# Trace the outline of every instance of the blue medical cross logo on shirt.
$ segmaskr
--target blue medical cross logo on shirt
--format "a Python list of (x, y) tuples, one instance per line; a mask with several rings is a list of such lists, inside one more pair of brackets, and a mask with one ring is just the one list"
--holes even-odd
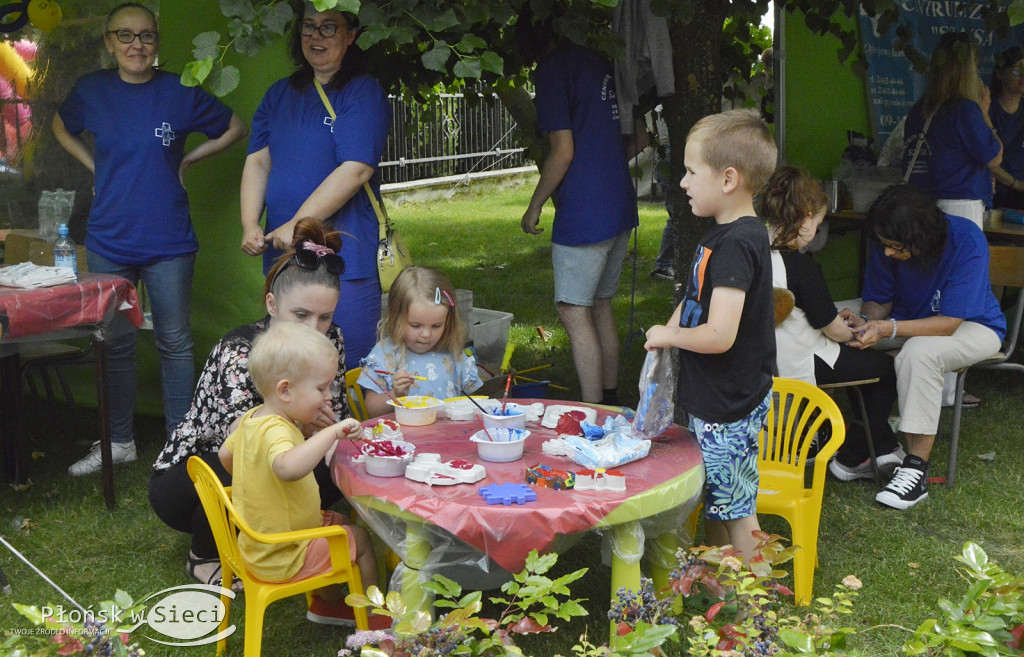
[(331, 116), (325, 116), (324, 119), (323, 124), (330, 127), (331, 134), (332, 132), (333, 134), (334, 120)]
[(162, 139), (163, 146), (169, 147), (171, 143), (176, 137), (176, 136), (169, 123), (163, 122), (160, 128), (155, 129), (155, 136)]

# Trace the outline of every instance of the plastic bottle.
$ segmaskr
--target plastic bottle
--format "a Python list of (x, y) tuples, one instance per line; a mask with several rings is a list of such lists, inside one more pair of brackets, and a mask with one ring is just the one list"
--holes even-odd
[(75, 244), (70, 237), (67, 224), (61, 223), (58, 228), (58, 238), (54, 244), (54, 265), (57, 267), (64, 267), (72, 269), (76, 277), (78, 273), (77, 266), (77, 256)]
[(1016, 210), (1005, 210), (1003, 213), (1003, 221), (1016, 224), (1024, 224), (1024, 212)]
[(41, 238), (47, 241), (55, 239), (57, 236), (55, 229), (58, 223), (57, 219), (55, 201), (52, 191), (43, 191), (38, 202), (38, 225)]

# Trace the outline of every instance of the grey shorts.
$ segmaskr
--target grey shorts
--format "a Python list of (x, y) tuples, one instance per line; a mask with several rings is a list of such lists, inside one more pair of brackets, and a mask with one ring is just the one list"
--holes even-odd
[(587, 307), (592, 306), (595, 299), (607, 299), (613, 297), (617, 291), (623, 262), (630, 238), (630, 229), (613, 238), (594, 244), (569, 246), (552, 243), (552, 260), (554, 276), (555, 302)]

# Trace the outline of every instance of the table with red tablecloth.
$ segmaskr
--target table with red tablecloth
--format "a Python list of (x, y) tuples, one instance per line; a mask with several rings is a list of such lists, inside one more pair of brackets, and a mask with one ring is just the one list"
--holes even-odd
[[(538, 499), (524, 504), (490, 505), (478, 494), (478, 488), (496, 483), (525, 483), (525, 468), (542, 463), (559, 470), (576, 472), (583, 469), (565, 457), (542, 454), (542, 443), (557, 437), (555, 431), (530, 422), (522, 460), (506, 463), (487, 462), (477, 457), (476, 445), (468, 439), (480, 427), (476, 421), (452, 421), (440, 416), (437, 422), (424, 427), (402, 426), (403, 439), (415, 444), (417, 453), (439, 453), (442, 460), (461, 459), (484, 465), (488, 474), (474, 485), (430, 486), (403, 477), (383, 478), (367, 475), (364, 464), (352, 462), (357, 447), (347, 442), (340, 443), (333, 465), (334, 480), (368, 525), (401, 557), (406, 568), (397, 570), (391, 586), (401, 586), (407, 604), (429, 604), (418, 587), (430, 574), (443, 574), (473, 589), (494, 588), (524, 567), (527, 555), (533, 548), (542, 553), (567, 549), (589, 531), (599, 531), (611, 545), (613, 594), (621, 585), (636, 590), (640, 584), (640, 560), (646, 548), (652, 565), (663, 571), (672, 567), (678, 536), (701, 497), (704, 480), (703, 464), (697, 443), (687, 431), (675, 425), (653, 441), (648, 457), (616, 468), (627, 478), (625, 492), (561, 490), (531, 485)], [(596, 405), (599, 425), (614, 411)], [(548, 400), (516, 400), (520, 403), (581, 404)]]
[(142, 314), (134, 286), (126, 279), (112, 275), (84, 273), (77, 282), (42, 288), (25, 289), (0, 286), (0, 315), (3, 319), (3, 331), (0, 335), (0, 356), (5, 417), (9, 418), (4, 433), (5, 474), (9, 481), (20, 482), (27, 478), (25, 452), (23, 441), (23, 410), (19, 350), (18, 345), (26, 343), (89, 337), (94, 347), (103, 475), (104, 496), (108, 507), (113, 508), (115, 502), (108, 419), (106, 412), (104, 343), (108, 326), (118, 313), (123, 314), (136, 328), (142, 324)]

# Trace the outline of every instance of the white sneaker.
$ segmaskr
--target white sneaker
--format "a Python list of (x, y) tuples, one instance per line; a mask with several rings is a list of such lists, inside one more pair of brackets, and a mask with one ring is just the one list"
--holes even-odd
[[(869, 458), (856, 466), (846, 466), (840, 463), (836, 458), (829, 463), (829, 471), (833, 476), (842, 481), (852, 481), (858, 479), (869, 479), (873, 477), (873, 472)], [(901, 465), (906, 455), (902, 447), (898, 448), (889, 454), (878, 456), (876, 460), (879, 469), (885, 478), (891, 477), (895, 468)]]
[[(101, 470), (102, 462), (99, 440), (92, 443), (91, 450), (87, 455), (69, 467), (67, 472), (72, 476), (82, 476), (94, 473)], [(127, 443), (111, 443), (112, 464), (133, 462), (138, 458), (134, 441)]]

